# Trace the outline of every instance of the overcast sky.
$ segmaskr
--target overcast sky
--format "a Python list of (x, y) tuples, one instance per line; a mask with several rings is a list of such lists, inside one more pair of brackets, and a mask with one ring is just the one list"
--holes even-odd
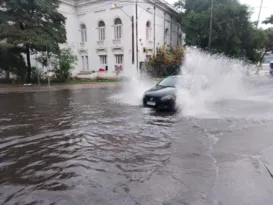
[[(260, 26), (262, 26), (261, 24), (261, 20), (262, 21), (268, 17), (272, 14), (273, 14), (273, 0), (263, 0), (263, 5), (261, 13), (260, 22)], [(252, 18), (253, 21), (257, 21), (258, 20), (258, 16), (261, 0), (240, 0), (241, 3), (249, 5), (252, 9), (253, 13)], [(178, 0), (165, 0), (172, 4)], [(264, 25), (263, 27), (265, 27)]]

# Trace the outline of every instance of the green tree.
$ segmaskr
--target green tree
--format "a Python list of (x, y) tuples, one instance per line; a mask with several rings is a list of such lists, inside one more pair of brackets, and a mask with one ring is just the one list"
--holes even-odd
[[(257, 43), (259, 39), (255, 37), (261, 37), (249, 19), (251, 14), (247, 6), (239, 3), (237, 0), (215, 0), (213, 11), (213, 20), (212, 39), (211, 44), (212, 52), (223, 53), (231, 57), (243, 58), (245, 57), (252, 61), (257, 61)], [(184, 5), (184, 12), (181, 12), (180, 17), (180, 21), (182, 28), (186, 34), (186, 45), (193, 45), (203, 49), (207, 49), (209, 34), (210, 14), (211, 0), (181, 0), (175, 4), (180, 8)]]
[[(261, 62), (259, 63), (262, 63), (264, 56), (269, 52), (273, 52), (273, 28), (269, 28), (265, 30), (264, 29), (264, 34), (265, 38), (263, 42), (261, 52), (259, 61)], [(264, 21), (263, 20), (263, 24), (269, 24), (273, 26), (273, 15), (272, 15), (269, 17)]]
[(267, 19), (262, 22), (265, 24), (269, 24), (273, 25), (273, 15), (271, 15), (271, 16), (267, 18)]
[(56, 79), (59, 81), (63, 82), (67, 81), (70, 77), (71, 76), (71, 72), (74, 68), (76, 64), (77, 60), (77, 56), (73, 54), (72, 50), (69, 48), (63, 48), (65, 49), (61, 49), (59, 56), (57, 57), (55, 62), (53, 64), (54, 67), (53, 70), (55, 74)]
[(164, 77), (173, 73), (175, 73), (179, 72), (181, 64), (182, 64), (184, 57), (184, 48), (179, 46), (175, 47), (168, 48), (164, 45), (160, 47), (157, 50), (156, 54), (152, 55), (148, 62), (146, 64), (146, 72), (147, 72), (154, 77)]
[(57, 11), (59, 4), (59, 0), (0, 0), (0, 7), (2, 8), (0, 12), (0, 16), (1, 20), (0, 25), (0, 41), (4, 41), (17, 47), (21, 47), (26, 55), (27, 63), (27, 82), (29, 83), (31, 79), (31, 64), (30, 57), (32, 53), (45, 50), (46, 46), (50, 46), (52, 52), (58, 53), (59, 43), (66, 43), (65, 17)]
[(25, 80), (26, 68), (25, 62), (23, 56), (21, 55), (21, 51), (22, 52), (20, 48), (12, 47), (8, 46), (4, 44), (1, 44), (0, 47), (0, 67), (4, 73), (5, 72), (7, 74), (6, 76), (6, 80), (9, 80), (9, 73), (11, 73), (17, 76), (17, 78), (18, 82), (22, 82)]

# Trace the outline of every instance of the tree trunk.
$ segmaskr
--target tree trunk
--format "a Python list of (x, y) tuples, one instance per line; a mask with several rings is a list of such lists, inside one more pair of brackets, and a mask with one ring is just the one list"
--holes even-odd
[(262, 65), (262, 62), (265, 56), (268, 51), (266, 50), (265, 50), (259, 61), (259, 65)]
[(30, 56), (30, 52), (28, 44), (26, 47), (26, 51), (27, 63), (27, 83), (30, 83), (31, 81), (31, 67)]
[(259, 74), (260, 68), (261, 66), (262, 68), (262, 62), (264, 58), (264, 57), (268, 51), (266, 49), (263, 54), (259, 60), (259, 64), (257, 69), (256, 74)]
[(7, 70), (6, 68), (4, 72), (5, 74), (5, 80), (8, 80), (9, 82), (10, 78), (10, 69), (8, 67)]

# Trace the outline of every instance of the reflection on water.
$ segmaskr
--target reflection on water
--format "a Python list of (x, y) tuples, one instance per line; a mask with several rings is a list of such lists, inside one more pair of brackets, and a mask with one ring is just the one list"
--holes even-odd
[[(272, 151), (273, 138), (272, 121), (266, 119), (228, 118), (214, 119), (184, 117), (179, 113), (160, 113), (132, 104), (123, 104), (112, 97), (114, 93), (118, 93), (118, 87), (97, 87), (90, 89), (59, 90), (48, 92), (12, 93), (0, 94), (0, 204), (39, 205), (153, 205), (165, 204), (172, 205), (190, 204), (207, 205), (271, 205), (273, 189), (271, 176), (273, 172)], [(237, 101), (231, 102), (233, 107), (240, 108), (241, 104)], [(245, 182), (251, 182), (251, 186)]]
[(4, 204), (128, 204), (135, 204), (134, 200), (129, 197), (127, 184), (133, 181), (142, 182), (146, 180), (160, 167), (167, 163), (169, 159), (169, 150), (170, 144), (169, 129), (174, 120), (171, 116), (158, 116), (154, 113), (143, 111), (138, 107), (129, 107), (112, 103), (108, 100), (109, 94), (113, 93), (115, 88), (99, 88), (101, 89), (77, 90), (66, 90), (53, 92), (23, 93), (13, 93), (1, 95), (0, 108), (0, 136), (0, 185), (0, 201)]

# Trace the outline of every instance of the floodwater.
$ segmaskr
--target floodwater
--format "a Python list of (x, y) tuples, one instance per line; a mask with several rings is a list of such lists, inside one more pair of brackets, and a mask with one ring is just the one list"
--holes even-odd
[[(239, 78), (240, 74), (229, 75), (221, 74), (222, 80), (217, 80), (211, 74), (206, 76), (210, 83), (203, 86), (193, 88), (183, 85), (178, 98), (181, 110), (175, 113), (160, 113), (141, 107), (141, 96), (144, 90), (153, 84), (149, 81), (140, 83), (138, 79), (120, 85), (102, 86), (71, 86), (64, 89), (55, 89), (31, 92), (10, 92), (6, 90), (0, 94), (0, 204), (23, 205), (170, 205), (272, 205), (273, 197), (273, 105), (272, 100), (273, 79), (269, 76), (250, 76), (245, 79)], [(197, 53), (200, 63), (204, 64), (203, 60), (213, 63), (207, 56)]]
[(137, 106), (132, 106), (115, 102), (108, 98), (121, 89), (117, 86), (109, 86), (96, 88), (62, 90), (47, 92), (5, 93), (0, 95), (0, 124), (0, 204), (51, 204), (72, 205), (76, 204), (89, 205), (153, 205), (164, 204), (173, 205), (196, 204), (205, 205), (213, 204), (232, 205), (237, 204), (270, 205), (273, 198), (273, 181), (270, 171), (273, 161), (273, 133), (271, 121), (255, 121), (223, 119), (205, 119), (181, 118), (180, 113), (159, 113)]

